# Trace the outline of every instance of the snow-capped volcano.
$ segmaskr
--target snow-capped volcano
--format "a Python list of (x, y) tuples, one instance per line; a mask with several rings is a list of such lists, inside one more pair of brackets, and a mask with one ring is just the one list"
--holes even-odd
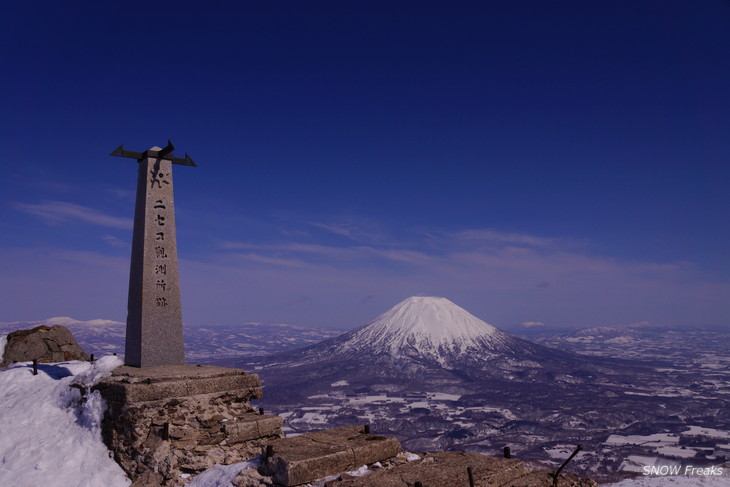
[(341, 345), (341, 350), (366, 348), (394, 356), (407, 355), (419, 355), (441, 361), (444, 355), (463, 354), (478, 351), (493, 350), (509, 347), (511, 336), (476, 317), (444, 297), (411, 297), (402, 301), (370, 323), (347, 334), (349, 339)]
[(494, 327), (445, 298), (437, 297), (411, 297), (397, 304), (368, 324), (334, 338), (300, 350), (263, 358), (255, 363), (240, 364), (243, 368), (252, 365), (264, 376), (276, 376), (278, 384), (286, 384), (283, 390), (291, 391), (291, 387), (299, 387), (293, 383), (325, 383), (340, 380), (370, 382), (376, 377), (389, 380), (436, 381), (447, 383), (483, 381), (490, 377), (500, 381), (513, 379), (520, 376), (523, 380), (532, 381), (574, 365), (578, 362), (575, 355), (551, 349), (520, 339)]

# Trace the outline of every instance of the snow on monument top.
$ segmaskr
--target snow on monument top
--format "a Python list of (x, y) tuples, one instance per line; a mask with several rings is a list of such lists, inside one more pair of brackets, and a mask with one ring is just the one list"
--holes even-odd
[(367, 343), (382, 350), (387, 350), (394, 354), (407, 348), (429, 355), (439, 355), (439, 351), (462, 352), (470, 348), (492, 348), (503, 341), (508, 335), (476, 317), (447, 299), (440, 297), (410, 297), (399, 303), (367, 325), (357, 330), (352, 338), (361, 343)]

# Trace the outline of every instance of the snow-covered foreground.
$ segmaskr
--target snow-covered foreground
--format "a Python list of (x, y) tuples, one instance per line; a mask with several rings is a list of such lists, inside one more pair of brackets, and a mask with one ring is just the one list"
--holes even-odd
[(88, 486), (125, 487), (131, 483), (120, 467), (109, 457), (109, 453), (101, 438), (100, 423), (105, 406), (99, 394), (94, 392), (82, 405), (80, 389), (68, 387), (73, 383), (92, 385), (122, 363), (117, 357), (109, 356), (92, 363), (76, 361), (53, 364), (38, 364), (38, 375), (33, 376), (31, 363), (18, 363), (0, 373), (0, 486), (33, 487), (41, 485), (49, 487)]
[[(106, 405), (98, 392), (90, 393), (86, 401), (82, 401), (80, 389), (69, 387), (75, 382), (89, 387), (108, 375), (115, 368), (123, 364), (116, 356), (107, 356), (93, 363), (78, 361), (38, 365), (38, 375), (33, 376), (31, 362), (15, 364), (0, 373), (0, 486), (17, 487), (70, 487), (127, 487), (132, 483), (112, 458), (101, 437), (100, 425)], [(189, 485), (193, 487), (231, 487), (231, 480), (243, 469), (256, 467), (255, 462), (245, 462), (234, 465), (215, 467), (196, 476)], [(5, 336), (0, 336), (0, 359), (5, 345)]]

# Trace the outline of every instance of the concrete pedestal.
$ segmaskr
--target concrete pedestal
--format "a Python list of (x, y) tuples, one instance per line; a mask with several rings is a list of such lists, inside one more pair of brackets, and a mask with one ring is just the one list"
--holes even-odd
[(126, 366), (116, 369), (113, 375), (94, 386), (111, 407), (102, 424), (103, 439), (114, 455), (115, 459), (134, 481), (149, 482), (149, 478), (159, 478), (159, 485), (180, 486), (186, 484), (182, 474), (196, 474), (216, 464), (230, 464), (247, 460), (261, 453), (262, 441), (282, 437), (282, 419), (277, 416), (256, 414), (250, 400), (263, 397), (259, 376), (237, 369), (209, 366), (182, 365), (178, 366), (130, 367)]

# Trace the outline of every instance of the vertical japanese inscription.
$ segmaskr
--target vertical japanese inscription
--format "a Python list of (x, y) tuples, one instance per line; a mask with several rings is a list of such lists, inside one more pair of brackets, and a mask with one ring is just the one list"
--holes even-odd
[[(166, 218), (164, 213), (167, 208), (165, 203), (165, 199), (162, 195), (160, 198), (155, 200), (152, 208), (155, 212), (154, 221), (157, 227), (164, 227)], [(158, 279), (156, 282), (156, 292), (155, 303), (157, 307), (165, 308), (168, 304), (167, 297), (164, 293), (166, 289), (166, 283), (164, 279)], [(156, 273), (160, 266), (164, 266), (166, 269), (169, 258), (162, 243), (155, 246), (155, 254), (156, 260), (154, 266)], [(151, 180), (150, 178), (151, 189), (154, 190), (156, 183), (159, 190), (162, 189), (162, 184), (170, 184), (164, 174), (155, 173), (154, 168), (151, 172)], [(164, 231), (160, 228), (156, 229), (161, 231), (155, 232), (155, 241), (160, 241), (164, 240)], [(157, 263), (158, 260), (165, 263)]]

